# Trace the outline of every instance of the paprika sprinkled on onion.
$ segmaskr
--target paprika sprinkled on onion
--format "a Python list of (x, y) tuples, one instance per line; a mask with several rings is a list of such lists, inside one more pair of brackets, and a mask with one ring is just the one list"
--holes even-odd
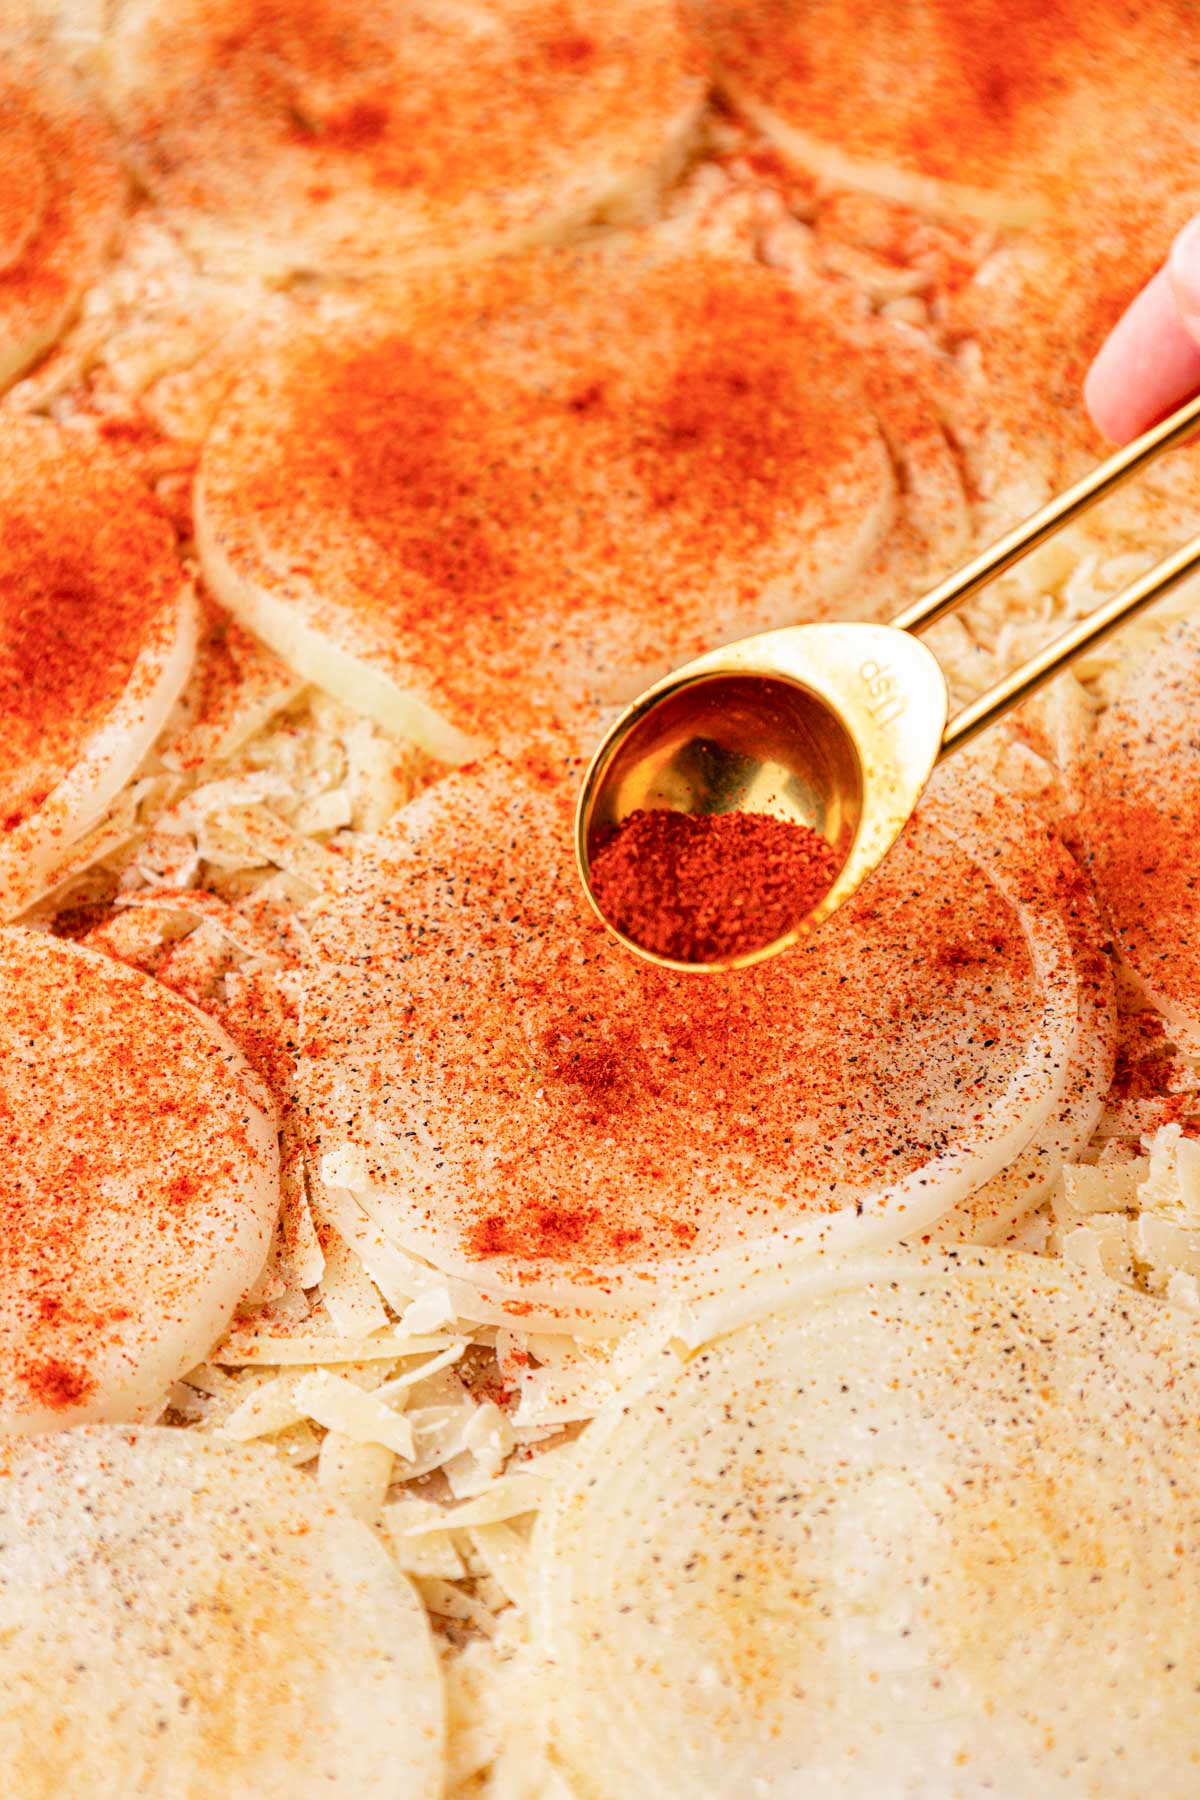
[(1077, 979), (1061, 890), (1018, 845), (975, 849), (950, 797), (913, 827), (878, 876), (809, 943), (756, 969), (698, 977), (642, 964), (614, 941), (585, 904), (571, 856), (571, 816), (582, 759), (560, 740), (454, 774), (416, 801), (349, 871), (346, 893), (309, 909), (299, 1089), (316, 1159), (362, 1165), (357, 1197), (384, 1229), (460, 1283), (476, 1316), (583, 1323), (631, 1316), (666, 1291), (694, 1293), (790, 1248), (842, 1247), (917, 1231), (1010, 1162), (1060, 1100), (1078, 1027)]
[(269, 273), (362, 271), (480, 256), (563, 234), (607, 202), (637, 196), (673, 165), (693, 135), (706, 90), (702, 51), (684, 30), (673, 0), (614, 0), (583, 10), (569, 0), (379, 0), (369, 7), (324, 0), (127, 0), (118, 9), (107, 69), (109, 97), (131, 162), (168, 217), (200, 248), (238, 265)]
[[(826, 611), (880, 552), (898, 517), (897, 481), (875, 407), (878, 370), (831, 301), (755, 263), (647, 235), (618, 259), (610, 246), (511, 260), (460, 282), (433, 283), (394, 312), (357, 315), (263, 353), (230, 394), (205, 445), (197, 487), (197, 543), (212, 592), (300, 672), (446, 760), (460, 761), (489, 741), (521, 737), (573, 704), (617, 701), (716, 642)], [(917, 439), (928, 410), (909, 393), (901, 430)]]
[(1200, 751), (1196, 722), (1200, 714), (1200, 628), (1188, 622), (1170, 634), (1143, 660), (1100, 721), (1082, 769), (1080, 821), (1097, 890), (1123, 956), (1151, 999), (1190, 1050), (1200, 1049), (1200, 878), (1197, 871), (1197, 842), (1200, 835)]
[(171, 526), (152, 496), (101, 449), (44, 421), (8, 414), (0, 423), (0, 710), (0, 919), (14, 915), (53, 885), (58, 864), (128, 782), (168, 716), (191, 671), (197, 621)]
[(711, 0), (701, 7), (726, 92), (787, 156), (836, 180), (919, 206), (1027, 225), (1044, 205), (1075, 199), (1070, 186), (1081, 161), (1119, 164), (1129, 153), (1129, 134), (1113, 131), (1113, 120), (1155, 96), (1159, 108), (1187, 57), (1177, 53), (1195, 30), (1188, 0), (1018, 0), (884, 0)]
[(88, 286), (97, 276), (120, 221), (124, 184), (109, 131), (55, 57), (30, 39), (16, 40), (8, 20), (0, 31), (0, 389), (5, 387), (54, 344), (73, 317)]
[(264, 1262), (278, 1205), (278, 1158), (274, 1109), (256, 1076), (224, 1031), (150, 977), (73, 943), (16, 927), (0, 929), (0, 1426), (6, 1432), (36, 1432), (90, 1419), (141, 1419), (161, 1406), (169, 1385), (209, 1351)]

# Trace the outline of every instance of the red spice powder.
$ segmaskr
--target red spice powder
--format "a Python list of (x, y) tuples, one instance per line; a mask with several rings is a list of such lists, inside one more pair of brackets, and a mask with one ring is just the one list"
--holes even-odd
[(139, 655), (171, 634), (182, 574), (171, 526), (152, 496), (103, 453), (45, 423), (13, 416), (0, 425), (0, 515), (4, 520), (0, 561), (0, 832), (17, 831), (76, 762), (107, 714), (128, 694)]
[(645, 948), (678, 961), (716, 962), (761, 948), (792, 928), (828, 891), (839, 869), (838, 857), (825, 838), (808, 826), (766, 815), (734, 811), (715, 815), (694, 815), (663, 809), (632, 812), (602, 845), (591, 863), (592, 889), (606, 917), (626, 935)]
[(264, 1248), (275, 1198), (264, 1164), (248, 1123), (256, 1094), (202, 1022), (143, 974), (55, 938), (7, 927), (0, 935), (0, 1278), (5, 1299), (0, 1329), (0, 1416), (7, 1422), (48, 1408), (61, 1415), (94, 1400), (112, 1402), (139, 1373), (194, 1356), (195, 1314), (255, 1262), (241, 1247), (250, 1206)]
[(926, 0), (919, 8), (897, 0), (746, 0), (745, 4), (710, 8), (705, 19), (726, 82), (815, 138), (855, 157), (896, 165), (942, 179), (1034, 190), (1070, 149), (1111, 140), (1110, 157), (1126, 154), (1130, 132), (1116, 144), (1108, 106), (1153, 84), (1159, 109), (1166, 115), (1161, 83), (1178, 80), (1174, 67), (1189, 60), (1171, 51), (1194, 36), (1194, 20), (1184, 0)]
[(86, 1369), (69, 1364), (58, 1358), (50, 1358), (26, 1364), (23, 1370), (25, 1384), (33, 1398), (48, 1407), (65, 1410), (80, 1405), (96, 1391), (97, 1383)]
[(141, 9), (128, 60), (138, 76), (122, 91), (121, 124), (147, 185), (170, 205), (215, 214), (241, 233), (257, 222), (278, 241), (292, 219), (303, 233), (323, 208), (332, 216), (324, 235), (332, 251), (372, 265), (419, 242), (457, 245), (539, 225), (546, 207), (571, 210), (592, 197), (598, 164), (614, 184), (657, 161), (688, 112), (702, 103), (706, 71), (703, 50), (691, 37), (671, 0), (611, 0), (602, 8), (582, 8), (573, 0), (492, 0), (470, 24), (470, 9), (407, 4), (348, 8), (338, 0), (170, 0)]
[(381, 315), (296, 339), (247, 371), (208, 441), (199, 491), (210, 538), (241, 577), (277, 592), (282, 604), (475, 738), (533, 732), (566, 693), (615, 701), (665, 663), (686, 661), (711, 643), (714, 616), (732, 637), (784, 622), (797, 582), (862, 556), (865, 517), (883, 531), (893, 509), (893, 474), (862, 385), (862, 354), (837, 316), (762, 266), (708, 254), (640, 251), (626, 270), (596, 249), (565, 261), (542, 256), (509, 260), (429, 287), (398, 320)]

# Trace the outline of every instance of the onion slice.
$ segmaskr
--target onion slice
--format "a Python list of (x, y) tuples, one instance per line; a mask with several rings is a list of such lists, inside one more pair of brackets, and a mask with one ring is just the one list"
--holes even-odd
[(441, 1675), (422, 1605), (370, 1530), (332, 1505), (327, 1494), (262, 1450), (214, 1446), (177, 1430), (100, 1426), (7, 1445), (0, 1452), (0, 1729), (10, 1792), (33, 1796), (254, 1794), (266, 1800), (386, 1794), (397, 1800), (434, 1800), (443, 1790)]
[(1070, 938), (1076, 981), (1077, 1023), (1062, 1096), (1016, 1161), (937, 1220), (929, 1236), (936, 1242), (1000, 1243), (1045, 1198), (1065, 1161), (1075, 1158), (1085, 1147), (1099, 1119), (1116, 1064), (1117, 1022), (1112, 972), (1094, 895), (1077, 862), (1035, 810), (983, 783), (976, 784), (957, 773), (951, 782), (936, 777), (928, 802), (932, 818), (982, 861), (1002, 863), (1025, 896), (1061, 914)]
[(199, 1011), (142, 972), (64, 940), (10, 926), (0, 930), (0, 1127), (5, 1148), (0, 1183), (0, 1431), (35, 1432), (90, 1419), (146, 1419), (160, 1407), (171, 1383), (208, 1353), (263, 1266), (278, 1205), (278, 1157), (274, 1111), (264, 1088), (230, 1038)]
[(1195, 725), (1200, 707), (1200, 625), (1191, 621), (1171, 632), (1142, 662), (1098, 724), (1080, 774), (1080, 822), (1097, 891), (1125, 963), (1186, 1049), (1200, 1050), (1200, 894), (1196, 872), (1197, 836), (1200, 831), (1200, 746)]
[(10, 32), (0, 25), (0, 390), (7, 386), (53, 345), (73, 317), (84, 292), (99, 272), (121, 217), (124, 184), (109, 131), (69, 77), (44, 49)]
[(137, 770), (186, 683), (195, 655), (197, 625), (192, 591), (185, 580), (170, 522), (147, 491), (103, 452), (42, 421), (13, 415), (0, 420), (0, 710), (0, 919), (14, 916), (50, 889), (65, 855), (97, 822)]
[(706, 92), (702, 61), (671, 0), (613, 0), (583, 9), (567, 0), (306, 0), (126, 0), (116, 7), (106, 63), (108, 93), (129, 160), (172, 224), (201, 252), (226, 264), (274, 277), (302, 270), (342, 274), (477, 258), (563, 235), (609, 204), (639, 200), (675, 165), (695, 131)]
[(835, 186), (851, 186), (921, 211), (979, 218), (992, 225), (1025, 226), (1056, 211), (1068, 215), (1085, 170), (1092, 188), (1128, 162), (1110, 127), (1114, 115), (1147, 125), (1136, 173), (1145, 182), (1171, 166), (1168, 155), (1154, 168), (1154, 149), (1173, 113), (1185, 124), (1196, 117), (1197, 85), (1194, 67), (1171, 52), (1193, 27), (1186, 0), (1129, 8), (1111, 0), (1053, 10), (999, 0), (694, 0), (708, 30), (722, 92), (786, 157)]
[(1038, 1259), (964, 1248), (956, 1252), (888, 1253), (779, 1280), (768, 1314), (731, 1330), (737, 1315), (709, 1317), (703, 1347), (684, 1361), (670, 1350), (609, 1403), (584, 1435), (536, 1529), (531, 1573), (534, 1634), (556, 1751), (574, 1788), (590, 1800), (722, 1800), (732, 1793), (793, 1797), (1013, 1793), (1185, 1794), (1199, 1750), (1193, 1684), (1200, 1643), (1200, 1476), (1194, 1451), (1200, 1368), (1192, 1324), (1161, 1305)]
[[(197, 545), (214, 595), (304, 676), (445, 760), (458, 763), (487, 743), (531, 732), (563, 705), (620, 701), (710, 644), (815, 614), (862, 576), (897, 520), (897, 482), (875, 405), (874, 379), (837, 296), (799, 290), (773, 269), (645, 233), (618, 259), (610, 246), (506, 261), (471, 277), (431, 284), (393, 314), (352, 312), (262, 353), (229, 395), (205, 445), (197, 488)], [(909, 399), (908, 436), (929, 434), (929, 419)]]
[(424, 794), (373, 847), (343, 895), (314, 905), (304, 917), (313, 957), (305, 979), (299, 1085), (327, 1181), (351, 1188), (388, 1239), (452, 1277), (464, 1312), (576, 1330), (633, 1317), (666, 1292), (694, 1295), (756, 1279), (761, 1267), (796, 1249), (840, 1249), (914, 1234), (1010, 1164), (1060, 1102), (1078, 1027), (1077, 979), (1062, 897), (1045, 882), (1026, 889), (1023, 853), (981, 853), (920, 818), (870, 886), (807, 945), (756, 970), (704, 979), (646, 968), (612, 941), (584, 905), (571, 855), (571, 813), (582, 760), (559, 741), (463, 770)]

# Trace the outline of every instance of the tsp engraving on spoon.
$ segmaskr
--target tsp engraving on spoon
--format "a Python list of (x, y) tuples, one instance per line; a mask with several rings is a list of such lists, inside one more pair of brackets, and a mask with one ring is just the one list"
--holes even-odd
[(871, 697), (871, 702), (868, 709), (877, 724), (882, 725), (900, 717), (907, 707), (907, 702), (891, 667), (869, 660), (861, 666), (860, 674)]

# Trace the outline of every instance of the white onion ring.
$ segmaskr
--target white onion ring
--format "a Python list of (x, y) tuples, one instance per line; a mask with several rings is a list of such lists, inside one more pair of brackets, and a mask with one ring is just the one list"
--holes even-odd
[(1079, 772), (1080, 822), (1097, 891), (1124, 962), (1181, 1043), (1191, 1050), (1200, 1049), (1200, 893), (1196, 876), (1196, 848), (1200, 822), (1200, 751), (1195, 724), (1200, 705), (1200, 625), (1192, 620), (1170, 633), (1136, 668), (1132, 679), (1100, 720)]
[(619, 1394), (590, 1426), (536, 1529), (532, 1573), (534, 1637), (557, 1757), (587, 1800), (720, 1800), (739, 1793), (798, 1799), (977, 1794), (1187, 1795), (1200, 1746), (1193, 1687), (1200, 1642), (1200, 1476), (1194, 1452), (1200, 1369), (1191, 1324), (1156, 1304), (1035, 1258), (969, 1250), (896, 1254), (795, 1275), (768, 1298), (779, 1310), (731, 1332), (737, 1313), (709, 1317), (705, 1347), (684, 1364), (670, 1351)]
[(0, 1447), (0, 1730), (9, 1792), (87, 1800), (99, 1795), (256, 1795), (262, 1800), (345, 1800), (385, 1792), (393, 1800), (436, 1800), (443, 1781), (441, 1676), (423, 1606), (368, 1527), (336, 1509), (317, 1485), (261, 1449), (206, 1442), (176, 1429), (87, 1427)]
[(1072, 944), (1078, 1010), (1077, 1027), (1062, 1098), (1015, 1161), (939, 1219), (928, 1235), (933, 1242), (997, 1244), (1044, 1199), (1065, 1161), (1076, 1157), (1088, 1142), (1100, 1116), (1115, 1066), (1117, 1029), (1112, 973), (1094, 897), (1079, 867), (1053, 831), (1032, 808), (981, 783), (977, 787), (959, 775), (951, 785), (939, 776), (928, 800), (944, 827), (984, 859), (995, 855), (997, 845), (1029, 894), (1041, 893), (1045, 904), (1062, 912)]
[(919, 822), (868, 891), (806, 947), (761, 969), (703, 981), (646, 970), (604, 936), (583, 906), (569, 848), (577, 758), (523, 759), (494, 758), (431, 789), (381, 838), (345, 896), (316, 904), (305, 917), (314, 957), (306, 978), (300, 1088), (316, 1144), (390, 1239), (447, 1275), (462, 1310), (474, 1316), (596, 1332), (635, 1316), (665, 1294), (701, 1295), (759, 1280), (763, 1269), (798, 1250), (847, 1250), (916, 1233), (1011, 1163), (1059, 1102), (1077, 1032), (1076, 977), (1066, 917), (1045, 885), (1023, 892), (1021, 853), (952, 844), (932, 818)]

